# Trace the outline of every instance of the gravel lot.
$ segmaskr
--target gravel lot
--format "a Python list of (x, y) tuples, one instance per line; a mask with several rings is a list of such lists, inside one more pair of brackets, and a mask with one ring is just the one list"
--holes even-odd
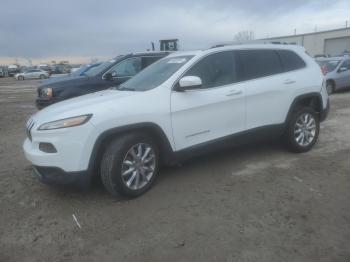
[[(163, 169), (155, 186), (143, 196), (133, 200), (117, 199), (108, 195), (99, 183), (86, 192), (54, 188), (42, 184), (32, 175), (29, 162), (25, 160), (21, 147), (25, 136), (24, 127), (26, 119), (34, 112), (35, 87), (40, 81), (26, 81), (18, 82), (12, 79), (0, 79), (0, 261), (179, 261), (218, 261), (301, 262), (308, 261), (350, 262), (350, 92), (338, 93), (331, 97), (331, 111), (328, 119), (322, 124), (319, 142), (311, 152), (304, 154), (291, 154), (277, 143), (257, 144), (195, 159), (179, 167)], [(73, 213), (79, 221), (81, 229), (73, 219)]]

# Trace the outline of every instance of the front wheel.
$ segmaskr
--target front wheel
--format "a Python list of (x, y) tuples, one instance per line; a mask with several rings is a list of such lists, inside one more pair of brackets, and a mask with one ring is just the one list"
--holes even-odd
[(101, 163), (101, 178), (105, 187), (111, 194), (115, 195), (119, 194), (129, 197), (136, 197), (146, 192), (153, 184), (157, 176), (159, 165), (159, 153), (158, 148), (151, 138), (143, 134), (133, 133), (117, 138), (111, 142), (104, 152)]
[(299, 153), (309, 151), (313, 147), (316, 142), (318, 138), (320, 126), (319, 118), (317, 113), (313, 109), (309, 107), (298, 107), (292, 114), (289, 120), (284, 136), (285, 141), (287, 145), (291, 151)]

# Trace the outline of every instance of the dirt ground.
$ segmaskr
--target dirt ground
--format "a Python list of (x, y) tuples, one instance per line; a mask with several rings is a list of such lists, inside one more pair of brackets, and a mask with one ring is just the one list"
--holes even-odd
[[(204, 261), (315, 262), (350, 262), (350, 92), (337, 93), (331, 97), (331, 111), (328, 119), (322, 124), (319, 141), (311, 152), (303, 154), (291, 154), (277, 143), (267, 143), (238, 148), (193, 160), (180, 167), (164, 168), (155, 186), (146, 194), (136, 199), (130, 200), (110, 197), (99, 183), (86, 192), (49, 187), (39, 182), (31, 173), (30, 163), (24, 159), (22, 144), (25, 137), (25, 121), (36, 110), (34, 106), (35, 89), (39, 81), (26, 81), (18, 82), (12, 79), (0, 79), (0, 261), (51, 261)], [(73, 213), (81, 226), (81, 229), (73, 219)]]

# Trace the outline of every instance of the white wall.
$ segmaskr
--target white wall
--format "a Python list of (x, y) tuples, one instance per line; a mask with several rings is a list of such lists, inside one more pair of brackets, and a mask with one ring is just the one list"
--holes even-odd
[(350, 28), (343, 28), (345, 29), (338, 30), (328, 31), (309, 34), (281, 37), (265, 39), (271, 41), (277, 41), (289, 43), (295, 43), (304, 46), (310, 55), (324, 54), (325, 50), (325, 42), (327, 39), (340, 38), (344, 37), (344, 41), (348, 41), (346, 37), (350, 36)]

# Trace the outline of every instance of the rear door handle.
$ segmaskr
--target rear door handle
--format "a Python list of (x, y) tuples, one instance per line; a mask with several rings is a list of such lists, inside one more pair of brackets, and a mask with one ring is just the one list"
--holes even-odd
[(242, 93), (242, 90), (233, 90), (229, 91), (229, 93), (225, 96), (233, 96), (238, 95)]
[(284, 84), (289, 85), (289, 84), (293, 84), (297, 81), (293, 80), (287, 79), (289, 80), (285, 80), (284, 83)]

